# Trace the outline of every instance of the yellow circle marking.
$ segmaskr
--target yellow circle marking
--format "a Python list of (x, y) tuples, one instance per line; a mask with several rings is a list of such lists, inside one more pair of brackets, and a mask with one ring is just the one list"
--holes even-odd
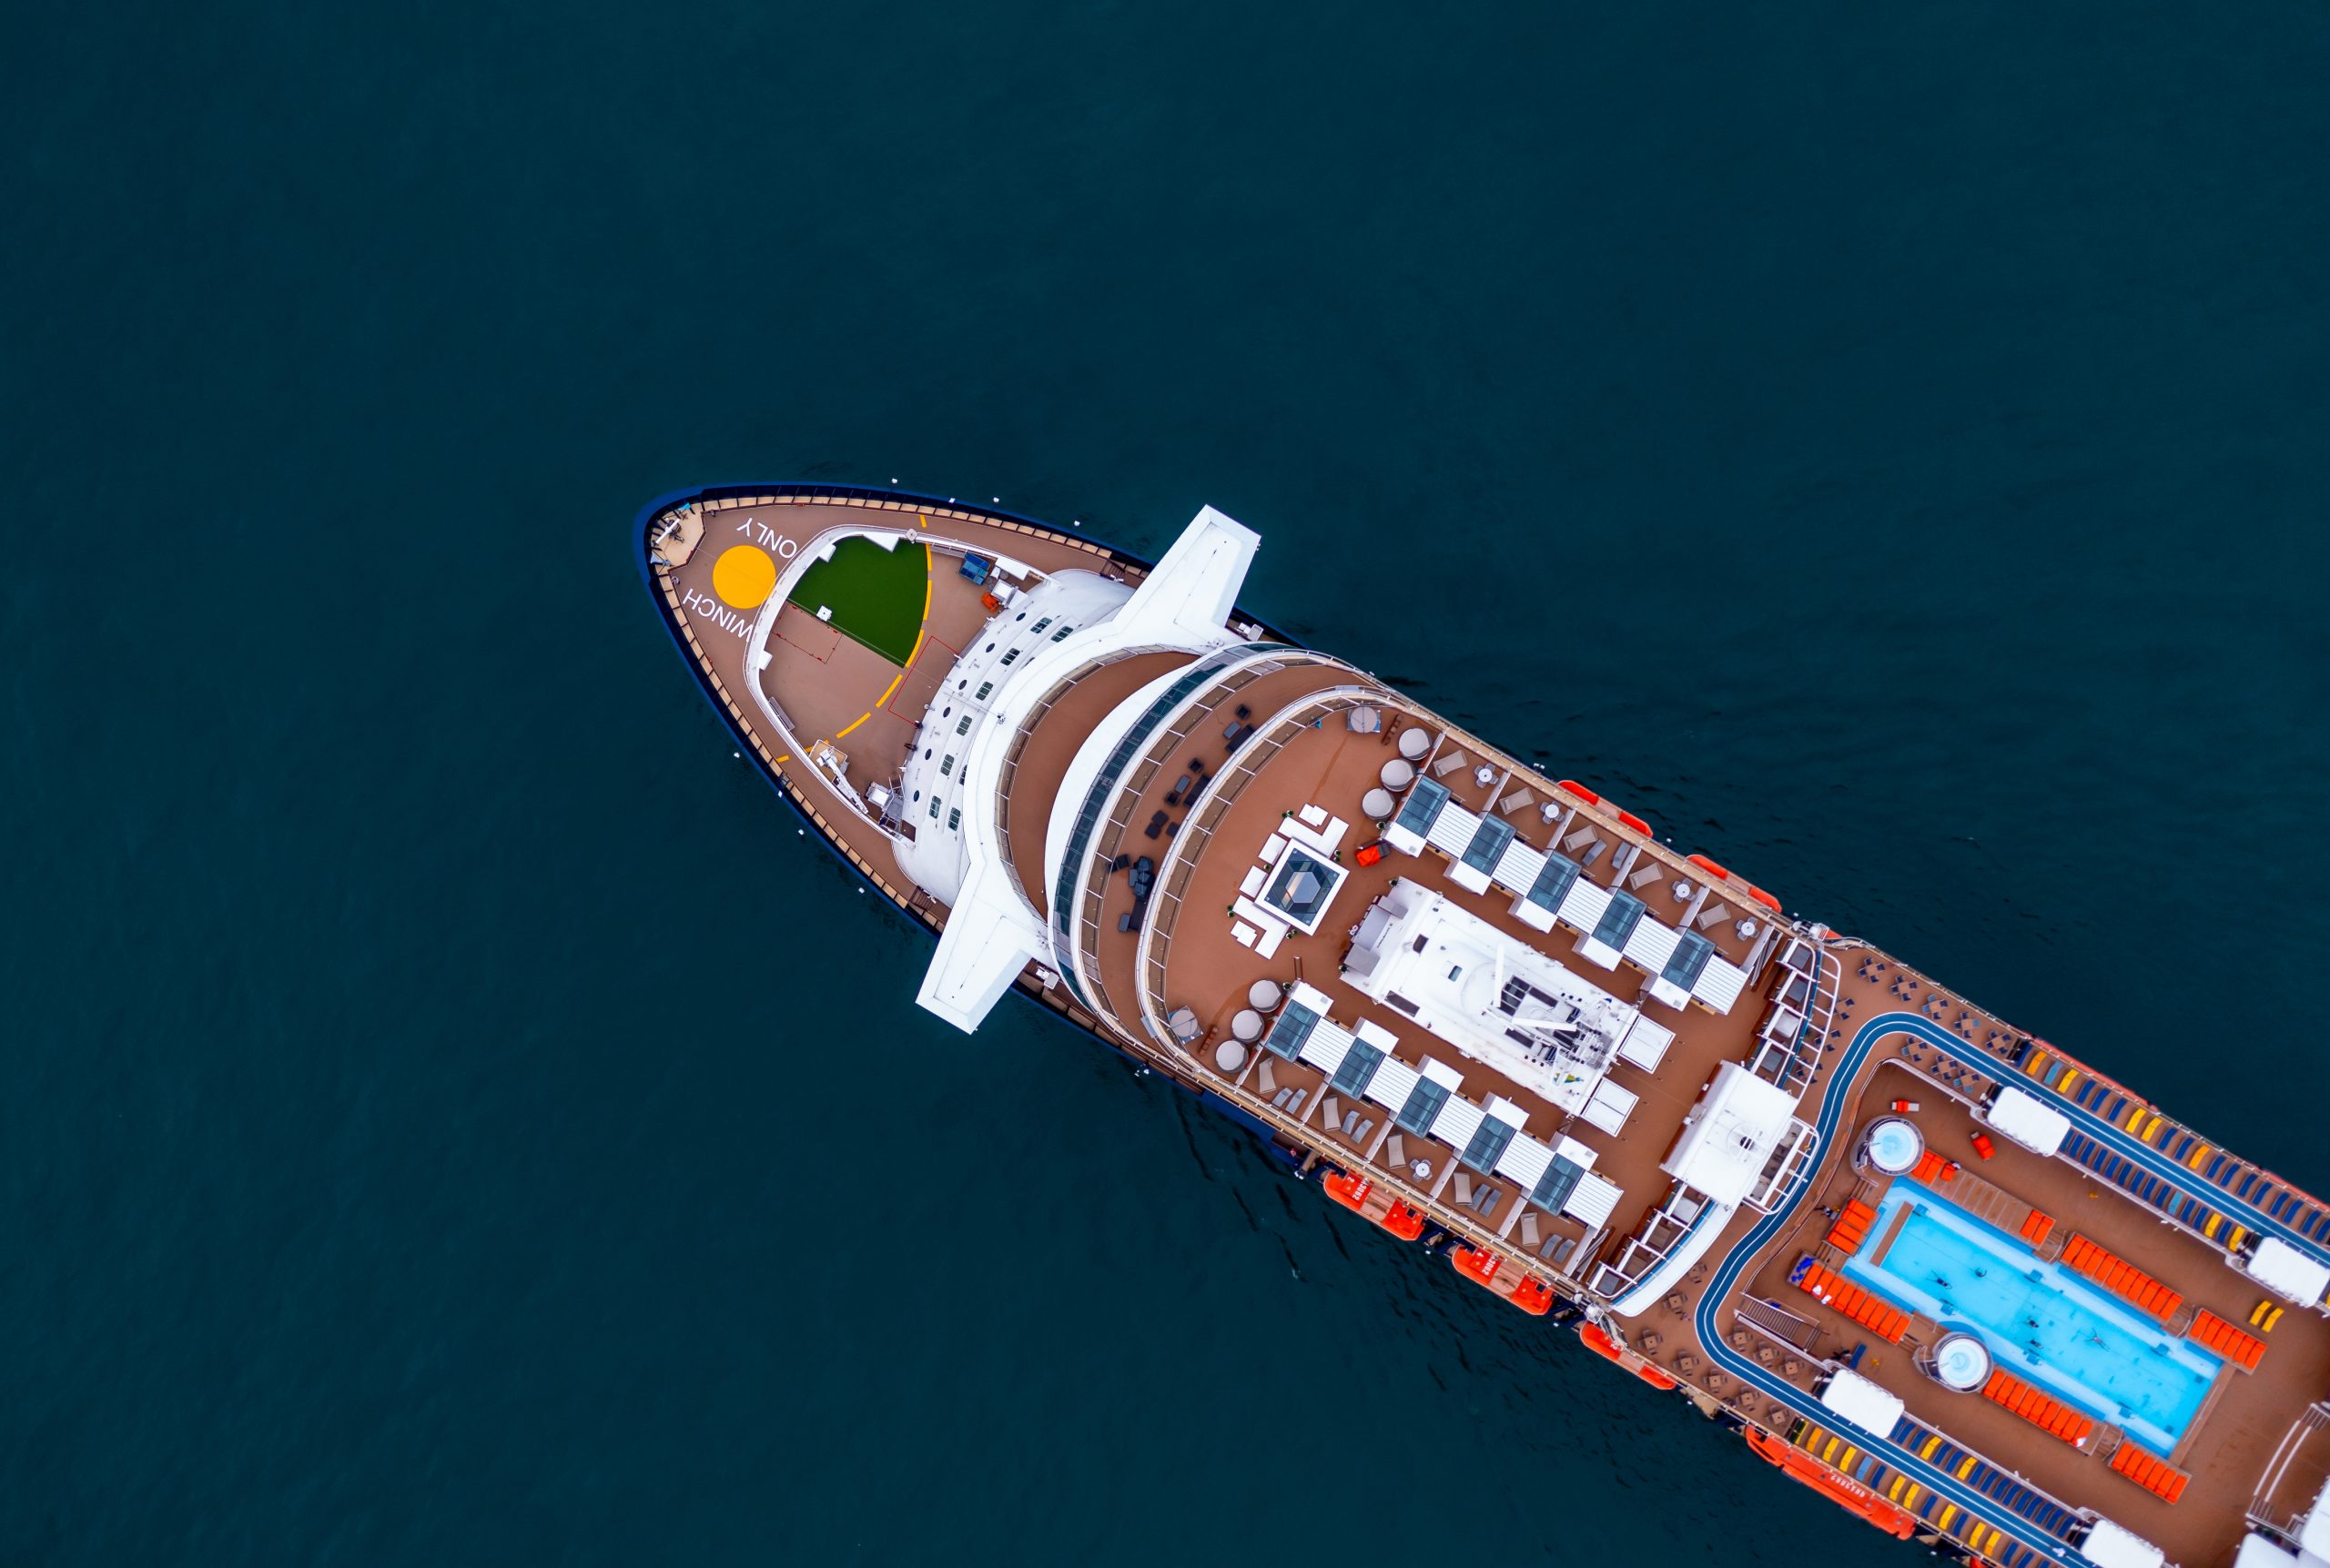
[(722, 600), (734, 608), (743, 610), (756, 609), (764, 603), (775, 587), (777, 573), (775, 561), (765, 550), (752, 544), (737, 544), (725, 551), (715, 562), (713, 574), (715, 592)]

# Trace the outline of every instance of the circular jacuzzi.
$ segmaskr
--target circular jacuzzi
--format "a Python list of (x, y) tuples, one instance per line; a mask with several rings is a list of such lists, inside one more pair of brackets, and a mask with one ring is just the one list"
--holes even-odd
[(1922, 1136), (1911, 1123), (1899, 1118), (1887, 1118), (1875, 1124), (1868, 1134), (1866, 1148), (1869, 1159), (1875, 1168), (1887, 1174), (1897, 1175), (1909, 1171), (1917, 1164), (1924, 1150)]
[(1933, 1370), (1936, 1379), (1950, 1388), (1970, 1391), (1981, 1386), (1990, 1373), (1992, 1360), (1985, 1345), (1972, 1335), (1953, 1331), (1940, 1339), (1932, 1351)]

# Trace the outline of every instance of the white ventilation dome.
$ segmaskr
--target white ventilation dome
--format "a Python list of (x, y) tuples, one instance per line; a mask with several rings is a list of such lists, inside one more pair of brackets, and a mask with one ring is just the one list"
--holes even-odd
[(2052, 1155), (2059, 1149), (2071, 1129), (2068, 1118), (2027, 1092), (2010, 1085), (2001, 1087), (1985, 1114), (1990, 1125), (2014, 1141), (2041, 1155)]
[(2269, 1237), (2263, 1240), (2244, 1265), (2247, 1273), (2261, 1284), (2302, 1305), (2320, 1306), (2330, 1285), (2330, 1269), (2282, 1239)]
[(2161, 1568), (2166, 1559), (2159, 1547), (2107, 1519), (2100, 1519), (2092, 1526), (2087, 1538), (2079, 1549), (2098, 1568)]
[(2232, 1568), (2300, 1568), (2301, 1557), (2262, 1534), (2252, 1533), (2244, 1537)]
[(1888, 1437), (1904, 1411), (1903, 1401), (1874, 1382), (1849, 1370), (1835, 1372), (1819, 1395), (1822, 1405), (1844, 1420), (1878, 1437)]

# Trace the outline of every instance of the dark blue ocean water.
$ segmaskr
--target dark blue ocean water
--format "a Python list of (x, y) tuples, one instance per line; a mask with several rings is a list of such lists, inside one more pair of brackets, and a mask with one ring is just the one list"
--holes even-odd
[(1907, 1563), (1910, 1558), (1549, 1331), (1336, 1219), (1234, 1133), (1026, 1007), (964, 1039), (911, 1007), (923, 940), (859, 895), (726, 745), (642, 597), (625, 530), (644, 498), (689, 482), (817, 477), (975, 493), (1153, 550), (1205, 501), (1264, 531), (1253, 606), (1615, 796), (1836, 926), (1867, 934), (2318, 1190), (2330, 1184), (2321, 1136), (2330, 561), (2330, 19), (2318, 5), (1604, 5), (1504, 15), (1400, 6), (496, 6), (49, 7), (15, 15), (0, 58), (0, 477), (12, 551), (0, 591), (0, 794), (8, 814), (0, 1108), (0, 1557), (45, 1563), (1393, 1561)]

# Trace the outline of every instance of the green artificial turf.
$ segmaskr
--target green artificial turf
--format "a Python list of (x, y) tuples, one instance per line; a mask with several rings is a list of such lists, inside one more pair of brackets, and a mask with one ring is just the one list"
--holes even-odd
[(820, 607), (829, 608), (834, 627), (897, 664), (904, 665), (915, 652), (927, 602), (929, 560), (927, 546), (905, 541), (888, 551), (866, 537), (841, 540), (831, 557), (808, 568), (788, 602), (815, 614)]

